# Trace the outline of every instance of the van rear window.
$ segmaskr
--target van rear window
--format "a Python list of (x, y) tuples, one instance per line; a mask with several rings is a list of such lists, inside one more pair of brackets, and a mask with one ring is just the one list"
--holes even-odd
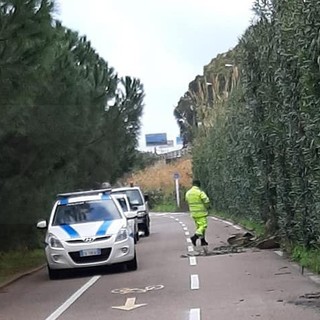
[(128, 198), (131, 205), (142, 205), (144, 204), (144, 200), (141, 196), (140, 192), (139, 191), (135, 189), (136, 190), (128, 190), (116, 191), (112, 191), (113, 194), (126, 194)]

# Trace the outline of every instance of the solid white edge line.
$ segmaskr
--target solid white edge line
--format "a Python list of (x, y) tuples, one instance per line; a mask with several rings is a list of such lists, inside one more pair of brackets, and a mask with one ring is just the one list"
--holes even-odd
[(198, 290), (199, 288), (199, 278), (197, 274), (192, 274), (191, 277), (191, 290)]
[(196, 257), (189, 257), (189, 263), (192, 267), (193, 266), (197, 265), (197, 262)]
[(200, 317), (200, 308), (193, 308), (195, 309), (190, 309), (189, 318), (189, 320), (198, 320), (202, 319)]
[(72, 305), (79, 297), (97, 281), (101, 276), (102, 275), (100, 275), (92, 277), (85, 285), (84, 285), (78, 290), (68, 299), (57, 309), (48, 317), (47, 316), (46, 320), (55, 320)]
[(228, 221), (216, 218), (217, 217), (211, 217), (213, 220), (225, 223), (232, 226), (237, 230), (241, 230), (242, 228), (236, 225), (235, 225), (232, 223)]

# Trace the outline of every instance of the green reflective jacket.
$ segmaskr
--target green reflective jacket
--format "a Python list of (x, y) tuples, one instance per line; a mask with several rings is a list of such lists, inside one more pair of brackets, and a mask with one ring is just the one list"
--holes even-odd
[(188, 190), (186, 194), (185, 199), (189, 206), (189, 210), (191, 213), (193, 217), (202, 217), (207, 215), (208, 214), (207, 209), (209, 207), (209, 203), (210, 201), (208, 197), (205, 192), (200, 189), (199, 187), (194, 186), (189, 190)]

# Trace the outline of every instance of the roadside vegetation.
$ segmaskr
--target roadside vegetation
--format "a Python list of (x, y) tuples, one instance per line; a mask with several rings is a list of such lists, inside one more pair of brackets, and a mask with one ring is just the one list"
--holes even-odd
[(278, 235), (281, 239), (282, 247), (290, 253), (294, 259), (310, 267), (315, 271), (319, 271), (320, 241), (320, 190), (319, 159), (320, 137), (319, 88), (320, 44), (319, 40), (320, 0), (302, 1), (289, 1), (257, 0), (254, 5), (255, 17), (252, 24), (245, 32), (234, 49), (224, 54), (219, 55), (204, 67), (204, 75), (198, 77), (190, 83), (188, 92), (181, 98), (175, 110), (175, 115), (185, 138), (192, 144), (193, 174), (200, 179), (212, 200), (213, 209), (218, 212), (223, 212), (237, 221), (250, 221), (264, 225), (266, 235)]
[(0, 252), (0, 286), (8, 281), (13, 279), (21, 274), (23, 274), (27, 271), (37, 268), (45, 264), (44, 249), (34, 249), (36, 250), (14, 251), (4, 252)]

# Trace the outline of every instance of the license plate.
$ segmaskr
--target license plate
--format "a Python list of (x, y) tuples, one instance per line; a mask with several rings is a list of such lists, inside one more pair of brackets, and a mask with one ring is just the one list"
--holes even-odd
[(101, 249), (88, 249), (84, 250), (81, 250), (80, 253), (80, 257), (86, 257), (90, 256), (101, 255)]

